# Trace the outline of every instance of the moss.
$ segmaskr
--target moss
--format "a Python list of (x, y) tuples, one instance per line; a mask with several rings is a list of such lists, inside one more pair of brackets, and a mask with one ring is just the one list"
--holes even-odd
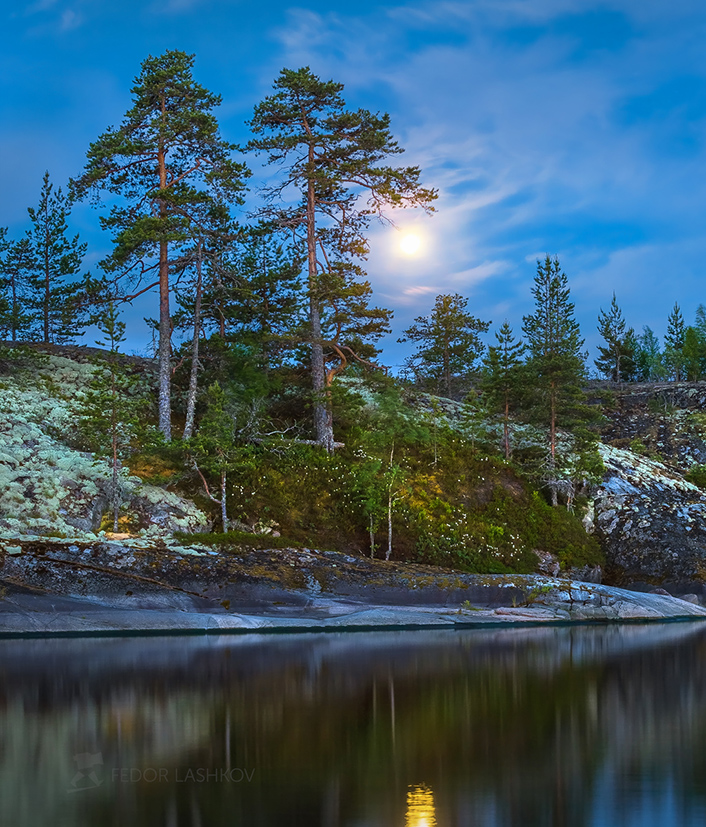
[(686, 472), (683, 478), (702, 489), (706, 489), (706, 465), (695, 465)]

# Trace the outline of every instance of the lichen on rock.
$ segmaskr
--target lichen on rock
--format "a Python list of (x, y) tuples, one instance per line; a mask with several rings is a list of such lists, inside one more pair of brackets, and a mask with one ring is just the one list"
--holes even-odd
[[(30, 376), (4, 377), (2, 383), (3, 406), (0, 410), (0, 535), (95, 538), (108, 505), (112, 469), (109, 460), (72, 447), (61, 436), (75, 432), (76, 419), (85, 387), (93, 374), (94, 366), (51, 354)], [(169, 534), (176, 530), (187, 532), (202, 530), (207, 526), (207, 517), (194, 504), (171, 492), (143, 483), (138, 478), (124, 475), (122, 481), (125, 505), (135, 512), (135, 523), (140, 530), (151, 536)]]

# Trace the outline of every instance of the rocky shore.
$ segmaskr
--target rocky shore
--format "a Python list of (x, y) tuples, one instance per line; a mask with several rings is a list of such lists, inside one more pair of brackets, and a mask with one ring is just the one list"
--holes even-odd
[(592, 622), (706, 618), (706, 607), (667, 594), (643, 593), (602, 585), (536, 575), (475, 575), (410, 564), (369, 560), (340, 553), (301, 549), (258, 550), (245, 548), (214, 551), (208, 547), (149, 541), (60, 542), (34, 539), (7, 546), (0, 553), (0, 635), (45, 635), (68, 634), (272, 632), (320, 630), (366, 630), (382, 628), (458, 628), (488, 624)]

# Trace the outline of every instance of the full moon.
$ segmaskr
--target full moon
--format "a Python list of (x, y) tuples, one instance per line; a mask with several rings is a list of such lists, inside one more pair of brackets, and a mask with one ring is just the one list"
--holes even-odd
[(404, 235), (400, 242), (400, 248), (404, 254), (411, 256), (416, 254), (419, 251), (421, 242), (419, 236), (413, 233), (409, 233)]

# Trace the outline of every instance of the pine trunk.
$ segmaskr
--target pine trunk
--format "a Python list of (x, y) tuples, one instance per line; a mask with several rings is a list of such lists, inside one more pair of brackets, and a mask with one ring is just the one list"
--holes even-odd
[[(310, 179), (307, 190), (307, 242), (309, 309), (312, 343), (311, 364), (314, 399), (314, 421), (316, 441), (330, 453), (334, 451), (334, 441), (329, 391), (326, 386), (326, 381), (321, 330), (320, 308), (317, 293), (318, 274), (316, 252), (316, 223), (314, 182)], [(314, 159), (313, 154), (313, 145), (310, 145), (309, 158), (313, 174)]]
[(195, 412), (195, 407), (198, 379), (199, 355), (199, 346), (201, 323), (200, 319), (202, 291), (202, 243), (201, 238), (198, 243), (197, 272), (196, 292), (194, 310), (193, 332), (190, 379), (187, 403), (186, 418), (183, 436), (185, 440), (193, 435)]
[[(158, 359), (159, 367), (159, 428), (167, 441), (171, 441), (171, 402), (170, 395), (171, 373), (171, 322), (169, 302), (169, 282), (168, 241), (160, 241), (159, 250), (159, 280), (160, 302)], [(158, 166), (161, 189), (166, 189), (166, 166), (164, 152), (161, 145), (158, 152)], [(160, 204), (160, 218), (166, 222), (167, 214), (166, 205)]]

